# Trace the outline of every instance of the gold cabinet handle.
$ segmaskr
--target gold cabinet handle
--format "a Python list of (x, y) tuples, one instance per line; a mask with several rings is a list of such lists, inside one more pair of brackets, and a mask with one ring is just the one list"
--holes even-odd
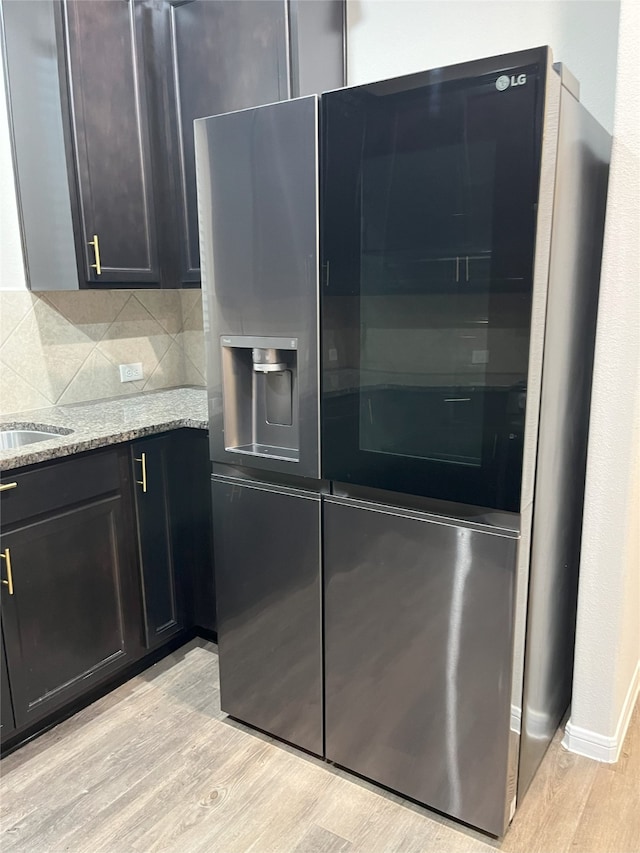
[(145, 493), (147, 492), (147, 482), (146, 459), (146, 453), (142, 452), (140, 457), (136, 457), (135, 460), (141, 463), (142, 473), (142, 480), (136, 480), (136, 482), (142, 486), (142, 492)]
[(2, 579), (2, 584), (7, 585), (9, 595), (14, 595), (14, 591), (13, 582), (10, 549), (6, 548), (4, 552), (0, 553), (0, 557), (6, 561), (7, 579)]
[(101, 265), (98, 234), (93, 234), (93, 240), (88, 242), (88, 245), (93, 246), (94, 250), (95, 258), (95, 263), (90, 265), (91, 267), (95, 269), (97, 275), (101, 275)]
[(0, 492), (2, 492), (17, 488), (18, 484), (17, 482), (9, 482), (11, 483), (0, 484)]

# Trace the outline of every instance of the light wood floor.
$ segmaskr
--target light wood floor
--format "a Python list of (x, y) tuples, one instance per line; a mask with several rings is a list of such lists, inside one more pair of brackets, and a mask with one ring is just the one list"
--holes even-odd
[(216, 646), (196, 640), (1, 762), (0, 848), (5, 853), (143, 853), (166, 850), (181, 853), (337, 853), (465, 853), (471, 851), (522, 853), (605, 853), (636, 853), (640, 848), (640, 717), (637, 711), (619, 764), (604, 765), (564, 752), (556, 738), (506, 837), (500, 843), (402, 800), (226, 719), (219, 709)]

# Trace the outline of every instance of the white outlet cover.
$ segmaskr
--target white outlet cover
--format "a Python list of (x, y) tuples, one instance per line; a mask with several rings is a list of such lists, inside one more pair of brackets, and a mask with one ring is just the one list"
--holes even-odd
[(126, 382), (139, 380), (143, 379), (143, 368), (142, 363), (137, 363), (123, 364), (119, 365), (120, 377), (120, 382)]

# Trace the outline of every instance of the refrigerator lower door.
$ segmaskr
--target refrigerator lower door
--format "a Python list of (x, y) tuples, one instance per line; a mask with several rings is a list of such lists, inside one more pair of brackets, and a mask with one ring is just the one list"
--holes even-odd
[(509, 779), (510, 737), (510, 694), (516, 538), (414, 512), (333, 496), (324, 500), (325, 655), (326, 758), (400, 793), (496, 835), (502, 834), (508, 822), (508, 802), (513, 800), (514, 780)]
[(213, 476), (212, 481), (215, 573), (216, 578), (221, 699), (222, 709), (229, 715), (316, 754), (323, 754), (322, 696), (320, 495), (312, 492)]

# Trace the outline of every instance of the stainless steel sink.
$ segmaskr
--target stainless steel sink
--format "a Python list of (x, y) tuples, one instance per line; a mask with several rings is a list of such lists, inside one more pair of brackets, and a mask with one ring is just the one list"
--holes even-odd
[(60, 428), (55, 431), (47, 429), (36, 429), (16, 428), (14, 429), (4, 429), (0, 430), (0, 450), (5, 450), (14, 449), (29, 444), (46, 440), (53, 437), (70, 434), (72, 430)]

